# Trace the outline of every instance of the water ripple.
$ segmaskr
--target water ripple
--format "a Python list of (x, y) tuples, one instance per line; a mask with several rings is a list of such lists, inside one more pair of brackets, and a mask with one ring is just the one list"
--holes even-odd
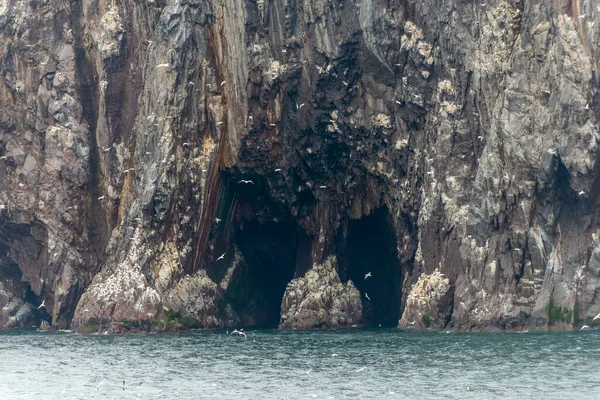
[(195, 331), (176, 334), (107, 336), (60, 333), (39, 333), (29, 330), (0, 333), (0, 391), (3, 399), (29, 399), (33, 397), (53, 399), (137, 398), (198, 399), (230, 399), (236, 397), (252, 399), (440, 399), (465, 399), (496, 398), (500, 399), (561, 398), (593, 399), (600, 391), (597, 372), (600, 355), (600, 332), (510, 334), (506, 333), (464, 333), (404, 332), (393, 329), (313, 332), (281, 332), (273, 330), (247, 331), (248, 339), (227, 335), (222, 331)]

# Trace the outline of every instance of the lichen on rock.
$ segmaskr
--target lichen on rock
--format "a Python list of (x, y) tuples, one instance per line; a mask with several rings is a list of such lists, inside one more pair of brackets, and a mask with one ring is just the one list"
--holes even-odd
[(314, 265), (303, 277), (292, 280), (287, 286), (281, 306), (281, 319), (280, 328), (287, 329), (339, 328), (352, 326), (362, 323), (362, 305), (360, 292), (356, 288), (350, 279), (346, 284), (342, 283), (336, 269), (336, 256), (330, 256), (321, 264)]

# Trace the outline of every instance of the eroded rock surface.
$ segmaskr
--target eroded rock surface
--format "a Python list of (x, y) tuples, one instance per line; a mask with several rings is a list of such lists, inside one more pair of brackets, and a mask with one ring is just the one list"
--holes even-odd
[(344, 284), (340, 279), (336, 269), (336, 257), (329, 257), (322, 264), (316, 265), (303, 277), (292, 280), (287, 286), (281, 307), (281, 321), (280, 328), (291, 329), (336, 328), (355, 326), (362, 322), (362, 309), (361, 294), (354, 286), (351, 280)]
[[(597, 49), (600, 42), (600, 8), (594, 1), (500, 0), (473, 3), (453, 0), (329, 1), (159, 0), (24, 1), (0, 0), (0, 284), (1, 328), (50, 321), (53, 327), (116, 326), (115, 332), (131, 326), (162, 329), (175, 320), (205, 327), (275, 324), (287, 284), (294, 278), (297, 286), (335, 255), (340, 286), (353, 280), (373, 324), (389, 302), (400, 324), (465, 329), (565, 329), (600, 325), (593, 317), (600, 313), (599, 176), (598, 151), (600, 108)], [(350, 221), (380, 215), (388, 238), (380, 249), (391, 257), (378, 259), (357, 240), (360, 265), (347, 258)], [(371, 285), (386, 279), (391, 284), (375, 296)], [(344, 290), (331, 292), (332, 303), (347, 295)], [(325, 287), (335, 281), (317, 274)], [(362, 276), (373, 269), (377, 273), (370, 281)]]

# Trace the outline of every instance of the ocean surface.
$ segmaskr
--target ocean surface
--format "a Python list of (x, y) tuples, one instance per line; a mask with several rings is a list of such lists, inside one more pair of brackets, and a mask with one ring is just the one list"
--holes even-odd
[(394, 329), (357, 329), (353, 330), (300, 332), (268, 330), (247, 330), (247, 339), (221, 331), (194, 331), (172, 334), (122, 335), (80, 335), (62, 332), (40, 333), (30, 330), (0, 332), (0, 399), (344, 399), (600, 399), (600, 332), (548, 333), (475, 333), (407, 332)]

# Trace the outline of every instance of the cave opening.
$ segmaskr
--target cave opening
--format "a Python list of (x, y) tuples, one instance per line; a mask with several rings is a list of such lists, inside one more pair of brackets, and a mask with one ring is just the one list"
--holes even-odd
[[(373, 211), (370, 215), (354, 220), (350, 220), (347, 226), (347, 232), (345, 244), (339, 257), (341, 261), (340, 265), (341, 269), (340, 274), (343, 280), (351, 280), (360, 292), (363, 300), (363, 323), (368, 326), (396, 327), (400, 317), (402, 278), (401, 270), (397, 255), (395, 235), (392, 226), (391, 217), (386, 207), (382, 207)], [(370, 277), (364, 277), (370, 273)]]
[(273, 328), (279, 324), (281, 303), (288, 283), (294, 278), (296, 270), (296, 263), (299, 238), (297, 230), (290, 224), (285, 223), (269, 222), (262, 223), (257, 220), (243, 221), (237, 230), (234, 240), (243, 256), (244, 262), (241, 266), (235, 288), (227, 293), (230, 302), (241, 319), (243, 325), (250, 325), (254, 327)]
[[(241, 178), (230, 179), (235, 186), (235, 198), (232, 208), (232, 216), (223, 218), (231, 220), (233, 249), (228, 250), (232, 253), (237, 252), (239, 257), (234, 257), (229, 265), (231, 277), (220, 306), (228, 325), (247, 326), (258, 328), (275, 328), (279, 325), (282, 300), (288, 283), (308, 270), (307, 264), (310, 264), (310, 241), (305, 233), (297, 224), (281, 202), (274, 201), (270, 195), (268, 185), (258, 177), (252, 177), (252, 183), (244, 183)], [(226, 307), (232, 309), (227, 312)]]

